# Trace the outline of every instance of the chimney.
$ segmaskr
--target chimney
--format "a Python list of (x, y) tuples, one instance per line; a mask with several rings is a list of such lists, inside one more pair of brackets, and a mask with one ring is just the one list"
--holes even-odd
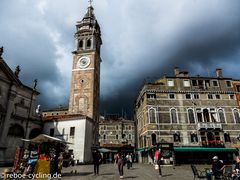
[(217, 68), (216, 71), (216, 75), (218, 78), (222, 78), (223, 77), (222, 74), (222, 69), (221, 68)]
[(180, 72), (180, 71), (179, 67), (175, 67), (174, 70), (175, 76), (178, 76)]

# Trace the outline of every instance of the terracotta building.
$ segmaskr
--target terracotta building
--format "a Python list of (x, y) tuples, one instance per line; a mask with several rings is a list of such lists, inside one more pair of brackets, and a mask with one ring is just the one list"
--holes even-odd
[(106, 118), (102, 117), (100, 118), (99, 127), (99, 142), (101, 147), (117, 150), (122, 147), (124, 146), (135, 147), (135, 125), (134, 121), (130, 120), (127, 120), (123, 118), (105, 117)]
[(99, 126), (99, 139), (100, 147), (112, 151), (108, 153), (103, 153), (104, 159), (108, 159), (109, 161), (113, 161), (114, 157), (114, 153), (115, 154), (119, 151), (126, 153), (134, 153), (135, 147), (136, 146), (135, 141), (136, 135), (135, 122), (132, 120), (128, 120), (123, 118), (119, 118), (116, 116), (108, 116), (104, 117), (100, 117)]
[(219, 155), (226, 159), (236, 152), (232, 147), (239, 142), (238, 138), (240, 133), (240, 120), (238, 99), (240, 92), (236, 85), (240, 81), (227, 77), (223, 77), (221, 69), (216, 69), (216, 76), (212, 77), (193, 76), (189, 76), (188, 72), (180, 71), (179, 67), (174, 69), (175, 73), (172, 77), (166, 75), (155, 81), (144, 85), (141, 90), (135, 104), (135, 116), (137, 124), (138, 146), (143, 161), (151, 161), (151, 155), (150, 151), (153, 147), (162, 143), (168, 143), (173, 145), (172, 153), (168, 153), (167, 160), (172, 160), (171, 154), (175, 153), (177, 162), (191, 161), (195, 158), (196, 153), (201, 154), (197, 157), (207, 162), (211, 155), (220, 153)]

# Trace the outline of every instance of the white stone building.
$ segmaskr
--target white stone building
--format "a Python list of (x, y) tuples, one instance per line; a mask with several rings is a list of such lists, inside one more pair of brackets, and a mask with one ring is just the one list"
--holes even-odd
[(92, 141), (93, 137), (92, 131), (93, 127), (93, 123), (91, 119), (84, 116), (68, 115), (64, 115), (64, 119), (61, 119), (60, 115), (54, 115), (52, 116), (48, 116), (48, 118), (44, 118), (45, 124), (44, 122), (44, 126), (43, 133), (52, 136), (62, 139), (67, 142), (71, 143), (72, 144), (68, 144), (68, 151), (73, 153), (76, 161), (79, 162), (90, 162), (92, 155), (91, 151), (92, 143), (88, 143)]

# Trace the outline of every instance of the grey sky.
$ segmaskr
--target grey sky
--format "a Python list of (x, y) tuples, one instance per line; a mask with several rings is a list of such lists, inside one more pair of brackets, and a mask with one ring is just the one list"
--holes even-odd
[[(159, 77), (165, 73), (171, 74), (176, 65), (194, 75), (198, 74), (203, 75), (213, 74), (216, 67), (222, 68), (225, 76), (240, 78), (239, 68), (240, 64), (240, 0), (180, 0), (96, 0), (93, 3), (95, 14), (101, 27), (103, 43), (102, 49), (101, 80), (101, 112), (114, 113), (125, 111), (130, 115), (134, 100), (145, 79)], [(74, 48), (74, 35), (76, 21), (80, 21), (86, 11), (88, 4), (87, 0), (2, 0), (0, 8), (0, 44), (6, 48), (3, 56), (12, 69), (19, 64), (22, 70), (20, 76), (22, 81), (29, 85), (34, 78), (39, 79), (38, 89), (41, 93), (39, 100), (43, 107), (49, 107), (67, 103), (69, 97), (72, 59), (71, 53)]]

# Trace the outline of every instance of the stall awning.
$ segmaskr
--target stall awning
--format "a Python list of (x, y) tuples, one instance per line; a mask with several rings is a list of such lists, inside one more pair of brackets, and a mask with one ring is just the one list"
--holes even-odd
[(49, 136), (45, 134), (41, 134), (36, 137), (32, 139), (20, 139), (27, 142), (39, 143), (48, 142), (59, 142), (67, 144), (73, 144), (68, 142), (67, 142), (58, 138)]
[(218, 153), (224, 152), (233, 153), (238, 152), (238, 149), (234, 148), (215, 148), (199, 147), (174, 147), (174, 151), (177, 152), (220, 152)]
[[(138, 152), (144, 152), (145, 150), (145, 148), (139, 148), (135, 150)], [(146, 148), (146, 150), (147, 150), (147, 149)]]

